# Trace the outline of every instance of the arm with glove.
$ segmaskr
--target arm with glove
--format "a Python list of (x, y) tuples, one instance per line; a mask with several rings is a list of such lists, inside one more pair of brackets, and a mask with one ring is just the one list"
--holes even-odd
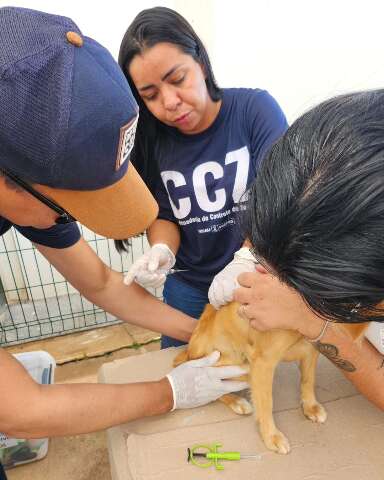
[(208, 297), (211, 304), (217, 309), (233, 300), (233, 293), (235, 289), (240, 287), (237, 281), (238, 275), (245, 272), (254, 272), (257, 262), (249, 248), (250, 245), (246, 240), (241, 248), (235, 252), (233, 260), (224, 267), (213, 279), (208, 292)]
[[(175, 368), (163, 380), (125, 384), (69, 384), (39, 385), (30, 377), (22, 366), (5, 349), (0, 349), (0, 373), (6, 388), (0, 389), (0, 428), (2, 432), (17, 438), (36, 438), (75, 435), (98, 431), (142, 417), (166, 413), (171, 410), (197, 407), (213, 401), (226, 393), (238, 391), (248, 387), (246, 382), (231, 379), (248, 372), (237, 366), (214, 366), (221, 355), (217, 351), (204, 358), (187, 362)], [(32, 403), (25, 409), (25, 398)]]
[(214, 366), (220, 358), (220, 351), (214, 351), (208, 356), (195, 360), (191, 360), (176, 367), (166, 376), (171, 386), (173, 395), (173, 405), (172, 410), (198, 407), (213, 401), (226, 394), (239, 391), (249, 387), (247, 382), (232, 379), (248, 373), (248, 371), (239, 366)]
[(145, 288), (157, 288), (164, 284), (166, 277), (166, 272), (175, 265), (175, 255), (178, 249), (180, 242), (180, 233), (177, 225), (167, 220), (157, 219), (150, 227), (147, 232), (147, 235), (151, 248), (134, 262), (130, 269), (125, 276), (124, 283), (128, 285), (135, 281)]

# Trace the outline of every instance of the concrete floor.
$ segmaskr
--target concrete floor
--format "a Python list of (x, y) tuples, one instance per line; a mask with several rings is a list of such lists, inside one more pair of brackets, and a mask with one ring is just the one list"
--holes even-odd
[[(55, 383), (97, 383), (97, 373), (102, 364), (134, 355), (138, 355), (159, 349), (158, 334), (124, 324), (95, 330), (88, 332), (35, 342), (8, 349), (11, 353), (36, 350), (45, 350), (52, 354), (58, 364), (55, 371)], [(105, 431), (96, 433), (62, 438), (50, 438), (47, 456), (41, 460), (7, 470), (8, 480), (111, 480)], [(103, 350), (111, 353), (103, 354)]]
[(113, 316), (94, 306), (83, 297), (78, 294), (64, 295), (49, 297), (31, 302), (14, 303), (9, 305), (0, 316), (1, 322), (5, 336), (4, 340), (8, 343), (27, 339), (47, 337), (64, 332), (70, 333), (76, 331), (78, 332), (81, 328), (97, 326), (101, 324), (111, 324), (116, 322)]

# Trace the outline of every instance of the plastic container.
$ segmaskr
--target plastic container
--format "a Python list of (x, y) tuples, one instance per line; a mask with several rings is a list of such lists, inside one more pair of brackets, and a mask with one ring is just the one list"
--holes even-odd
[[(23, 439), (17, 439), (11, 438), (4, 434), (0, 433), (0, 461), (5, 468), (9, 468), (34, 461), (45, 457), (48, 451), (48, 438), (27, 440)], [(43, 351), (27, 352), (13, 355), (25, 368), (35, 381), (41, 384), (50, 384), (54, 382), (54, 371), (56, 364), (54, 359), (48, 352)]]

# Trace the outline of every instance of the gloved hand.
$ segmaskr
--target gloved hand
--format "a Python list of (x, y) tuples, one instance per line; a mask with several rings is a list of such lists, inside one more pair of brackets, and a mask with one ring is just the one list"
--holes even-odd
[(124, 278), (124, 283), (129, 286), (134, 280), (145, 288), (151, 287), (156, 288), (160, 287), (165, 281), (167, 271), (175, 265), (175, 256), (166, 244), (159, 243), (153, 245), (150, 249), (137, 260), (133, 264), (127, 273)]
[(233, 299), (233, 291), (240, 286), (237, 281), (238, 275), (244, 272), (254, 272), (257, 262), (250, 251), (248, 247), (243, 247), (234, 253), (234, 259), (222, 270), (214, 277), (209, 289), (208, 294), (209, 301), (217, 310), (223, 305), (232, 301)]
[(192, 360), (182, 364), (172, 370), (167, 376), (172, 388), (174, 402), (173, 409), (192, 408), (206, 404), (215, 400), (225, 394), (242, 390), (249, 387), (248, 382), (231, 380), (224, 380), (249, 373), (239, 366), (226, 366), (214, 367), (220, 356), (220, 352), (214, 351), (210, 355), (197, 360)]

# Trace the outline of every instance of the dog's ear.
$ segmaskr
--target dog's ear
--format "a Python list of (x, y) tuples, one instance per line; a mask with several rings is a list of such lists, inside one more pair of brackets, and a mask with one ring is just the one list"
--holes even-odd
[(337, 325), (341, 330), (345, 331), (351, 336), (353, 340), (357, 340), (361, 339), (364, 333), (368, 327), (369, 326), (369, 322), (365, 322), (367, 323), (346, 324), (348, 323), (337, 323)]

